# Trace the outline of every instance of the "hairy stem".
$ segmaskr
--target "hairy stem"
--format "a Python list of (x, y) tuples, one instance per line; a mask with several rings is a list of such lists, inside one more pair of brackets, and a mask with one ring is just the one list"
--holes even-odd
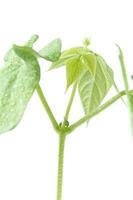
[(64, 153), (64, 148), (66, 136), (64, 133), (61, 133), (59, 136), (59, 148), (58, 163), (58, 171), (57, 186), (57, 200), (62, 200), (62, 194), (63, 178), (63, 169)]
[[(83, 117), (79, 120), (70, 126), (68, 128), (67, 132), (70, 133), (75, 129), (84, 123), (89, 120), (93, 117), (101, 112), (107, 108), (114, 103), (123, 96), (126, 95), (126, 91), (121, 91), (119, 94), (113, 97), (101, 106), (95, 110), (95, 111), (90, 114), (88, 114)], [(133, 91), (133, 90), (129, 90), (129, 93), (132, 93)]]
[(58, 129), (58, 124), (49, 106), (43, 93), (41, 88), (39, 84), (38, 84), (36, 88), (36, 90), (41, 101), (50, 119), (55, 130), (57, 131)]

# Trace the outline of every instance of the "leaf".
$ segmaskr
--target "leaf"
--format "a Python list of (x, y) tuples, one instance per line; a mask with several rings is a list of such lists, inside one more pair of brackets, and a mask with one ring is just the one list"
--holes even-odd
[(57, 61), (53, 62), (50, 68), (50, 70), (53, 69), (58, 68), (67, 64), (68, 61), (74, 58), (79, 58), (80, 56), (87, 55), (91, 53), (94, 53), (90, 51), (90, 50), (83, 47), (74, 47), (76, 48), (71, 48), (63, 52), (62, 53), (60, 57)]
[[(119, 95), (120, 91), (116, 83), (115, 82), (114, 77), (112, 75), (112, 70), (108, 65), (108, 69), (110, 70), (109, 77), (110, 76), (110, 82), (111, 80), (113, 82), (113, 86), (117, 93), (118, 93)], [(104, 66), (105, 63), (107, 65), (104, 59), (101, 57), (101, 60)], [(125, 102), (122, 96), (121, 98), (122, 101), (125, 105)], [(111, 77), (110, 75), (111, 74)]]
[(20, 58), (21, 59), (25, 60), (26, 62), (30, 62), (31, 63), (35, 61), (36, 62), (37, 61), (38, 53), (31, 48), (26, 46), (21, 46), (13, 45), (13, 49), (14, 51)]
[(68, 89), (71, 84), (73, 84), (74, 81), (78, 79), (81, 74), (83, 70), (83, 65), (80, 59), (80, 57), (78, 58), (74, 58), (68, 61), (67, 66), (66, 64), (66, 68), (67, 84), (67, 88), (65, 89)]
[(25, 47), (19, 48), (21, 47), (14, 46), (7, 54), (5, 58), (5, 63), (4, 67), (0, 69), (0, 133), (2, 133), (10, 130), (14, 128), (18, 124), (22, 117), (29, 101), (40, 79), (40, 68), (37, 60), (31, 48)]
[(57, 61), (53, 62), (49, 70), (50, 70), (61, 67), (62, 66), (66, 65), (68, 61), (74, 58), (79, 58), (80, 55), (77, 53), (77, 48), (72, 48), (63, 52), (62, 53), (60, 57)]
[[(37, 40), (39, 37), (38, 35), (34, 35), (28, 40), (29, 41), (25, 43), (25, 47), (27, 47), (31, 50), (35, 52), (34, 53), (38, 58), (38, 53), (36, 52), (32, 49), (33, 45)], [(11, 62), (9, 61), (13, 62), (14, 56), (15, 54), (12, 48), (10, 49), (9, 50), (6, 54), (4, 58), (5, 63), (6, 62)]]
[(103, 99), (106, 95), (113, 83), (112, 81), (113, 79), (113, 74), (112, 70), (108, 66), (102, 58), (101, 56), (97, 55), (96, 58), (97, 62), (96, 63), (96, 69), (94, 77), (90, 72), (86, 70), (82, 75), (80, 79), (78, 84), (79, 94), (81, 99), (82, 105), (86, 114), (93, 112), (99, 106)]
[(92, 54), (89, 54), (85, 55), (79, 55), (78, 57), (74, 57), (68, 60), (66, 64), (66, 69), (67, 85), (67, 90), (71, 84), (72, 85), (74, 81), (78, 80), (81, 75), (85, 69), (89, 70), (93, 75), (95, 73), (96, 63), (96, 59), (94, 55)]
[(55, 39), (55, 40), (49, 43), (49, 44), (39, 51), (39, 55), (43, 58), (45, 58), (45, 59), (53, 62), (59, 59), (59, 58), (61, 54), (61, 40), (59, 39)]
[(96, 56), (94, 54), (90, 53), (86, 55), (83, 55), (82, 57), (82, 61), (84, 65), (90, 72), (90, 73), (94, 75), (96, 70)]
[(31, 48), (32, 48), (34, 43), (38, 40), (39, 36), (38, 35), (34, 35), (28, 40), (29, 41), (25, 43), (27, 44), (23, 45)]
[(49, 70), (54, 69), (60, 67), (64, 65), (66, 65), (66, 69), (67, 85), (66, 90), (68, 89), (70, 85), (72, 85), (75, 80), (78, 80), (81, 75), (85, 69), (86, 69), (91, 72), (91, 74), (95, 75), (96, 63), (96, 56), (93, 52), (86, 48), (82, 47), (75, 47), (77, 48), (72, 48), (67, 50), (62, 53), (58, 61), (53, 62), (52, 65)]

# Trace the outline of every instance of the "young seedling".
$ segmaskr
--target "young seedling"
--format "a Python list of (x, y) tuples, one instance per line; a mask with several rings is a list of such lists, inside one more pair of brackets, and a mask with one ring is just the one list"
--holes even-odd
[[(21, 119), (31, 97), (35, 90), (36, 90), (53, 126), (54, 130), (58, 133), (59, 141), (58, 173), (57, 188), (57, 200), (62, 200), (62, 191), (63, 171), (64, 149), (65, 141), (67, 136), (84, 123), (89, 121), (93, 117), (107, 108), (125, 95), (128, 97), (128, 106), (130, 109), (131, 113), (133, 113), (132, 105), (133, 97), (132, 98), (133, 91), (129, 89), (126, 73), (123, 56), (121, 49), (119, 47), (120, 55), (119, 56), (123, 74), (125, 86), (125, 90), (120, 92), (115, 84), (112, 70), (101, 56), (88, 48), (90, 41), (85, 39), (82, 47), (75, 47), (61, 52), (61, 39), (56, 39), (43, 48), (38, 52), (33, 49), (33, 45), (39, 37), (35, 35), (23, 46), (14, 45), (8, 52), (5, 57), (5, 63), (4, 67), (0, 69), (0, 134), (11, 130), (17, 126)], [(66, 111), (64, 116), (64, 120), (60, 123), (58, 123), (47, 101), (39, 84), (40, 78), (40, 68), (38, 60), (41, 58), (52, 62), (50, 70), (56, 69), (65, 65), (66, 71), (66, 77), (67, 81), (66, 88), (66, 92), (72, 85), (72, 90)], [(84, 111), (84, 116), (79, 119), (73, 124), (69, 124), (69, 116), (76, 90), (78, 91)], [(114, 86), (117, 92), (117, 94), (105, 103), (101, 105), (102, 101), (112, 86)]]

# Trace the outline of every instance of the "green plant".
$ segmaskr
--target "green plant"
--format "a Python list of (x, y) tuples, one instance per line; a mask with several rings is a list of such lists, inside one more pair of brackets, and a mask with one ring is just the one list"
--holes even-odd
[[(85, 39), (83, 43), (83, 47), (79, 47), (71, 48), (62, 52), (61, 51), (61, 39), (56, 39), (43, 48), (38, 52), (33, 49), (33, 44), (39, 38), (35, 35), (23, 46), (14, 45), (8, 52), (5, 57), (5, 65), (0, 71), (0, 133), (6, 132), (12, 130), (20, 121), (31, 97), (35, 90), (36, 90), (53, 126), (59, 137), (59, 150), (58, 171), (57, 200), (62, 200), (62, 188), (63, 170), (64, 148), (66, 137), (82, 124), (89, 121), (93, 117), (107, 108), (123, 96), (127, 94), (128, 103), (128, 107), (130, 111), (132, 125), (133, 115), (133, 110), (132, 106), (133, 98), (133, 91), (129, 89), (123, 54), (119, 46), (119, 56), (125, 88), (126, 89), (120, 92), (115, 83), (112, 69), (108, 65), (102, 57), (88, 48), (89, 40)], [(51, 70), (64, 66), (66, 67), (66, 76), (67, 80), (66, 91), (72, 86), (72, 90), (63, 122), (59, 123), (57, 121), (51, 110), (39, 84), (40, 78), (40, 67), (38, 61), (39, 57), (52, 62), (50, 69)], [(69, 115), (77, 88), (84, 111), (84, 116), (73, 124), (69, 124)], [(117, 92), (117, 94), (105, 103), (101, 105), (102, 101), (112, 86), (114, 86)]]

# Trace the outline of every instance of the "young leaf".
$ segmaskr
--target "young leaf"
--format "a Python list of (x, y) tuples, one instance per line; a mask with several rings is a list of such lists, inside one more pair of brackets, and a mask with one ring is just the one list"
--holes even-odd
[(87, 55), (94, 54), (93, 52), (86, 48), (82, 47), (74, 47), (76, 48), (72, 48), (67, 50), (63, 52), (62, 53), (60, 57), (57, 61), (53, 62), (50, 68), (50, 70), (53, 69), (66, 65), (68, 61), (74, 58), (77, 58), (84, 55), (89, 56)]
[(74, 58), (79, 58), (79, 54), (77, 52), (77, 48), (72, 48), (70, 49), (65, 51), (61, 53), (61, 55), (57, 61), (53, 62), (49, 70), (50, 70), (61, 67), (62, 66), (66, 65), (68, 61)]
[(102, 58), (101, 56), (97, 55), (96, 58), (96, 69), (94, 77), (90, 72), (86, 70), (82, 75), (80, 79), (78, 84), (79, 94), (81, 99), (82, 105), (86, 114), (90, 113), (96, 109), (100, 104), (110, 88), (112, 86), (113, 82), (112, 83), (113, 78), (113, 74), (112, 70), (108, 66)]
[(82, 57), (82, 61), (84, 65), (85, 67), (86, 65), (86, 67), (90, 72), (93, 76), (94, 75), (96, 70), (96, 56), (94, 54), (90, 53), (86, 54), (88, 55), (83, 55)]
[(78, 58), (74, 58), (68, 61), (66, 65), (66, 69), (67, 83), (67, 88), (65, 89), (68, 89), (71, 84), (73, 84), (74, 81), (78, 79), (81, 74), (83, 70), (83, 65), (80, 59), (80, 57)]
[(47, 60), (54, 62), (54, 61), (58, 60), (61, 54), (61, 40), (59, 39), (55, 39), (55, 40), (49, 43), (49, 44), (39, 51), (39, 55)]
[(96, 64), (96, 56), (93, 52), (88, 49), (84, 47), (75, 47), (77, 48), (72, 48), (67, 50), (62, 53), (58, 61), (52, 63), (50, 70), (53, 69), (60, 67), (64, 65), (66, 65), (66, 71), (67, 83), (67, 88), (66, 86), (67, 90), (71, 84), (73, 84), (74, 81), (79, 79), (79, 78), (84, 71), (84, 70), (88, 70), (93, 75), (95, 74)]
[(12, 129), (18, 124), (21, 119), (29, 101), (40, 79), (40, 68), (37, 60), (31, 48), (27, 50), (27, 47), (20, 48), (16, 46), (13, 47), (8, 53), (5, 58), (5, 65), (4, 67), (0, 69), (0, 133), (2, 133), (8, 131)]

